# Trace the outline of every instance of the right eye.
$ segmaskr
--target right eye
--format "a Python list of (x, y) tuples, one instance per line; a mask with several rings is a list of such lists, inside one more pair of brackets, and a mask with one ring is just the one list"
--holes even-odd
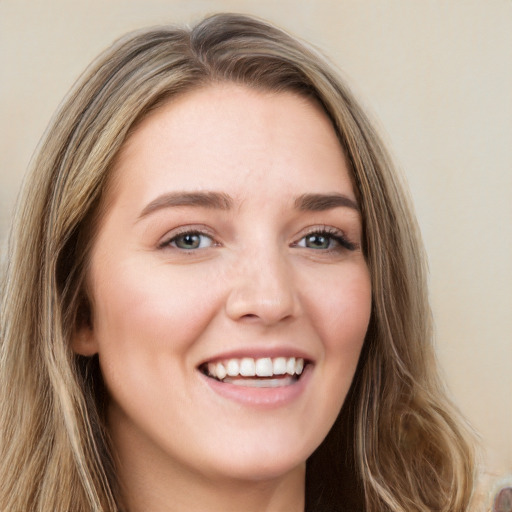
[(203, 233), (194, 231), (189, 232), (181, 233), (169, 239), (161, 245), (163, 247), (168, 246), (175, 247), (182, 250), (190, 250), (201, 249), (210, 247), (214, 244), (213, 239), (209, 236)]

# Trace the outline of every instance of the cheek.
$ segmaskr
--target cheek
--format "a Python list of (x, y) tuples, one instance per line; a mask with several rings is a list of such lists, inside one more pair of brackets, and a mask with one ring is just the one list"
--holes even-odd
[(201, 279), (193, 278), (187, 271), (171, 272), (163, 264), (143, 265), (136, 261), (126, 261), (115, 265), (103, 265), (105, 271), (95, 276), (94, 284), (94, 329), (100, 350), (104, 355), (116, 352), (116, 357), (136, 359), (142, 357), (157, 359), (158, 353), (165, 352), (179, 353), (187, 349), (200, 334), (213, 316), (217, 299), (214, 286), (210, 286), (206, 289), (200, 286)]
[(308, 280), (301, 283), (303, 294), (303, 302), (307, 311), (314, 334), (321, 341), (322, 353), (315, 369), (321, 391), (317, 394), (314, 404), (308, 414), (317, 419), (315, 434), (319, 440), (326, 436), (337, 418), (352, 383), (369, 323), (372, 299), (369, 272), (364, 261), (356, 264), (348, 264), (339, 269), (326, 268), (326, 271), (315, 275), (308, 273)]
[(370, 319), (372, 302), (370, 276), (366, 264), (361, 263), (354, 265), (349, 265), (338, 273), (332, 273), (324, 279), (320, 279), (315, 283), (310, 283), (309, 289), (315, 288), (315, 292), (310, 294), (309, 304), (314, 311), (313, 315), (315, 326), (323, 341), (325, 351), (331, 354), (342, 353), (346, 355), (354, 354), (358, 356), (364, 340)]
[(134, 260), (118, 261), (117, 265), (103, 265), (100, 273), (94, 276), (94, 303), (93, 328), (97, 342), (101, 370), (113, 404), (117, 403), (124, 412), (141, 424), (161, 410), (163, 402), (172, 413), (170, 417), (178, 416), (181, 410), (187, 411), (186, 405), (191, 399), (188, 394), (191, 387), (184, 384), (188, 382), (190, 362), (196, 358), (197, 342), (214, 314), (218, 300), (215, 294), (218, 287), (212, 286), (206, 288), (199, 286), (201, 279), (193, 279), (190, 273), (183, 269), (171, 273), (171, 268), (162, 264), (149, 264)]
[(366, 264), (360, 263), (356, 265), (348, 265), (339, 272), (332, 272), (323, 279), (318, 275), (315, 287), (316, 292), (309, 295), (309, 302), (312, 320), (316, 333), (322, 341), (323, 356), (318, 369), (322, 373), (326, 410), (330, 411), (329, 422), (333, 423), (349, 390), (355, 373), (370, 320), (372, 299), (370, 277)]

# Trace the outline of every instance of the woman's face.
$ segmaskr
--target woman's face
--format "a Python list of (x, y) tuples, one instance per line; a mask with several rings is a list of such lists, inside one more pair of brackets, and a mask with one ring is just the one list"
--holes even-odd
[(370, 317), (371, 295), (369, 272), (361, 250), (362, 223), (345, 158), (329, 120), (317, 105), (291, 93), (263, 93), (229, 83), (205, 88), (177, 97), (145, 119), (127, 141), (116, 163), (106, 209), (92, 252), (88, 282), (92, 305), (92, 325), (81, 327), (73, 341), (76, 352), (86, 355), (97, 353), (110, 398), (108, 424), (122, 463), (194, 472), (211, 478), (266, 479), (296, 471), (325, 437), (339, 412), (353, 378)]

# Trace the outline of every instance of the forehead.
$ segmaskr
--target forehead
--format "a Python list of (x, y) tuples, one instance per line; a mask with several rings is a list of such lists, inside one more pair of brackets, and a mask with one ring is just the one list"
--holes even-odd
[[(119, 154), (113, 169), (113, 189), (116, 196), (129, 187), (148, 202), (155, 194), (170, 190), (222, 190), (234, 195), (247, 193), (253, 184), (274, 182), (274, 188), (291, 192), (296, 188), (307, 189), (310, 193), (342, 190), (354, 196), (344, 153), (330, 120), (319, 105), (309, 99), (290, 92), (267, 92), (225, 82), (194, 90), (171, 99), (143, 120), (128, 138)], [(245, 191), (240, 189), (240, 184), (246, 184)]]

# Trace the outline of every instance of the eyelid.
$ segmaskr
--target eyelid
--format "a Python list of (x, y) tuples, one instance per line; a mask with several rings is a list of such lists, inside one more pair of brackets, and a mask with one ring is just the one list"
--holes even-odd
[(170, 245), (173, 240), (179, 236), (187, 234), (196, 234), (210, 238), (213, 241), (212, 246), (216, 246), (220, 245), (216, 240), (215, 236), (212, 230), (203, 225), (184, 225), (173, 229), (164, 235), (157, 244), (157, 248), (162, 249), (168, 247), (172, 247), (181, 250), (178, 248)]
[(291, 245), (299, 248), (298, 243), (308, 236), (316, 234), (326, 235), (338, 243), (338, 247), (320, 250), (321, 249), (313, 249), (316, 251), (325, 253), (346, 250), (353, 251), (358, 249), (360, 245), (351, 241), (347, 236), (343, 230), (329, 225), (320, 225), (316, 226), (312, 226), (306, 229), (300, 236), (297, 241)]

